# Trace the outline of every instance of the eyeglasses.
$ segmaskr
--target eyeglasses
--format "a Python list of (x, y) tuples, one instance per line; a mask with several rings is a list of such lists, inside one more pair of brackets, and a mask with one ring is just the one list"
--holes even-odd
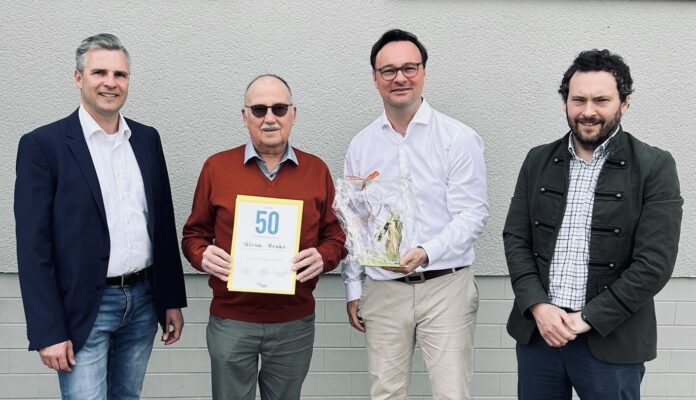
[(258, 118), (262, 118), (266, 116), (269, 108), (276, 117), (284, 117), (287, 113), (290, 106), (292, 106), (292, 103), (290, 104), (277, 103), (270, 106), (265, 105), (261, 104), (250, 105), (250, 106), (245, 105), (245, 107), (250, 109), (253, 115)]
[(376, 70), (384, 80), (391, 80), (395, 79), (400, 70), (406, 78), (411, 78), (415, 77), (418, 73), (419, 67), (423, 63), (406, 63), (400, 67), (386, 66), (382, 68)]

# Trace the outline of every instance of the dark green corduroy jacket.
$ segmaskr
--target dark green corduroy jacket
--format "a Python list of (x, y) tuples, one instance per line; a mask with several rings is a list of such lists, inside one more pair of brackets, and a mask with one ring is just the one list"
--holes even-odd
[[(677, 255), (683, 204), (674, 160), (669, 153), (641, 142), (627, 132), (620, 130), (608, 145), (608, 158), (598, 178), (593, 209), (587, 284), (584, 314), (593, 328), (587, 335), (590, 350), (597, 359), (613, 363), (631, 363), (647, 361), (656, 358), (657, 329), (653, 298), (664, 286), (671, 276)], [(568, 134), (563, 139), (530, 150), (521, 169), (508, 213), (503, 233), (506, 257), (515, 299), (507, 326), (508, 333), (521, 344), (528, 344), (537, 325), (529, 309), (534, 304), (548, 301), (549, 269), (566, 204), (569, 170)]]

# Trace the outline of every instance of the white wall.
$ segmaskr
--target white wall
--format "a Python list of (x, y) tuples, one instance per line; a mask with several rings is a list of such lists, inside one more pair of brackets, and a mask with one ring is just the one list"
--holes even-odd
[(77, 2), (2, 1), (0, 12), (0, 205), (0, 272), (16, 272), (12, 199), (16, 145), (21, 134), (71, 113), (78, 105), (78, 92), (72, 80), (75, 47), (88, 35), (109, 31), (119, 36), (132, 54), (132, 77), (130, 97), (123, 111), (129, 117), (156, 126), (162, 135), (171, 175), (179, 227), (187, 217), (197, 176), (203, 161), (214, 152), (243, 143), (247, 138), (239, 113), (244, 86), (257, 74), (272, 72), (286, 77), (293, 89), (299, 112), (292, 143), (325, 159), (336, 176), (341, 170), (343, 155), (351, 137), (381, 112), (381, 101), (371, 82), (369, 54), (372, 43), (387, 29), (398, 27), (417, 33), (429, 50), (425, 96), (438, 108), (477, 129), (486, 142), (492, 215), (479, 248), (477, 274), (501, 275), (506, 273), (500, 234), (519, 167), (529, 147), (554, 140), (567, 130), (557, 88), (564, 71), (580, 50), (606, 47), (624, 56), (632, 69), (636, 90), (624, 124), (625, 129), (652, 144), (672, 151), (677, 161), (686, 203), (680, 254), (675, 276), (696, 277), (694, 238), (696, 213), (690, 200), (695, 197), (696, 161), (693, 132), (696, 121), (692, 98), (695, 92), (696, 48), (693, 32), (696, 21), (696, 2), (658, 1), (332, 1), (227, 1), (161, 1)]

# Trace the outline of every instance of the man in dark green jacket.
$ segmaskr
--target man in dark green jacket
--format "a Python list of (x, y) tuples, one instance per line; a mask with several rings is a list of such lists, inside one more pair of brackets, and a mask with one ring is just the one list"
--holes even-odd
[(506, 255), (515, 301), (507, 325), (508, 332), (517, 342), (518, 376), (518, 398), (523, 399), (570, 399), (573, 386), (581, 398), (602, 399), (638, 399), (645, 361), (656, 358), (656, 320), (653, 298), (669, 280), (676, 261), (683, 204), (674, 160), (669, 153), (643, 143), (622, 129), (619, 121), (629, 105), (633, 82), (628, 67), (621, 57), (606, 50), (589, 50), (581, 53), (564, 75), (559, 92), (563, 98), (570, 132), (559, 140), (530, 150), (520, 172), (503, 233)]

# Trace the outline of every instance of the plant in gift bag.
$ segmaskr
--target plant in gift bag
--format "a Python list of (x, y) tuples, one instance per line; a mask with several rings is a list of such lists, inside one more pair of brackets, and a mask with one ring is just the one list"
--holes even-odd
[(365, 177), (348, 176), (343, 179), (337, 179), (334, 209), (347, 237), (346, 246), (349, 251), (349, 259), (364, 266), (383, 267), (398, 267), (401, 254), (413, 246), (416, 213), (410, 187), (410, 177), (383, 177), (376, 171)]
[(385, 205), (385, 209), (389, 212), (389, 216), (382, 230), (378, 233), (377, 242), (384, 243), (387, 258), (389, 262), (398, 264), (400, 258), (400, 254), (399, 250), (402, 239), (403, 224), (398, 213), (390, 208), (389, 206)]

